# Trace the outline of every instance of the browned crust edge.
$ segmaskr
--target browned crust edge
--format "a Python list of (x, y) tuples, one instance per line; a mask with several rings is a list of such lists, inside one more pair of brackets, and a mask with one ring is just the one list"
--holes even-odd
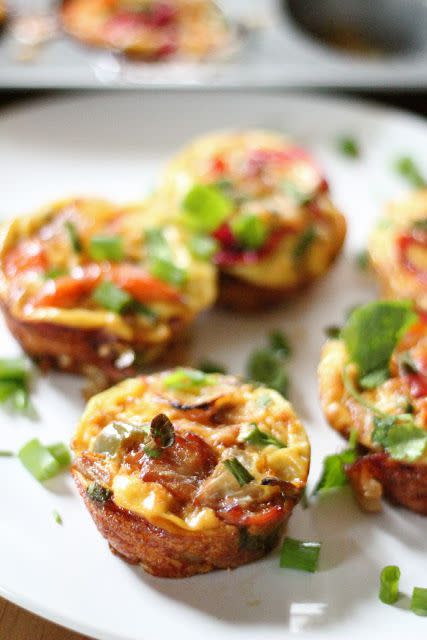
[(394, 460), (385, 453), (370, 453), (361, 457), (347, 469), (348, 476), (356, 494), (363, 483), (363, 477), (369, 477), (380, 483), (385, 497), (392, 502), (427, 517), (427, 464), (407, 464)]
[(123, 368), (119, 368), (114, 364), (120, 354), (129, 349), (133, 350), (137, 356), (142, 366), (151, 362), (160, 357), (167, 347), (181, 336), (187, 325), (187, 320), (176, 321), (171, 327), (171, 336), (169, 340), (158, 344), (151, 344), (133, 341), (126, 341), (103, 329), (85, 329), (46, 322), (36, 322), (17, 319), (3, 301), (0, 305), (8, 328), (27, 354), (39, 363), (42, 369), (56, 369), (67, 372), (87, 375), (91, 369), (101, 372), (107, 383), (113, 383), (138, 374), (138, 368), (134, 365)]
[(264, 556), (277, 544), (286, 521), (289, 517), (295, 504), (295, 500), (285, 500), (285, 507), (282, 521), (272, 527), (258, 528), (254, 535), (259, 536), (257, 545), (242, 545), (242, 530), (233, 525), (223, 523), (217, 528), (200, 532), (171, 531), (155, 526), (143, 517), (120, 508), (110, 499), (103, 504), (97, 503), (89, 498), (86, 489), (87, 483), (83, 476), (74, 467), (72, 474), (77, 487), (94, 522), (102, 536), (107, 540), (112, 551), (131, 564), (140, 564), (146, 572), (159, 577), (181, 578), (203, 573), (218, 569), (231, 569), (256, 560)]

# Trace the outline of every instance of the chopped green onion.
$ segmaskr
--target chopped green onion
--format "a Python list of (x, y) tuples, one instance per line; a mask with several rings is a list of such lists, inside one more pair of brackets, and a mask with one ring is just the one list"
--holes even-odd
[(71, 221), (65, 222), (65, 227), (67, 231), (72, 248), (75, 253), (81, 253), (82, 249), (82, 243), (75, 224)]
[(226, 368), (222, 365), (218, 363), (211, 360), (205, 359), (207, 360), (202, 360), (199, 364), (197, 368), (204, 373), (209, 374), (213, 373), (226, 374), (227, 372)]
[(64, 467), (52, 454), (47, 447), (41, 444), (38, 439), (32, 439), (21, 448), (18, 454), (19, 459), (26, 468), (38, 481), (42, 482), (51, 478), (59, 474)]
[(234, 457), (229, 459), (223, 460), (223, 464), (227, 469), (235, 478), (241, 487), (255, 479), (254, 476), (240, 463), (238, 459)]
[(380, 584), (379, 597), (382, 602), (386, 604), (394, 604), (397, 600), (399, 596), (399, 589), (400, 569), (396, 566), (391, 565), (383, 568), (380, 575)]
[(214, 231), (226, 220), (233, 210), (233, 202), (221, 190), (214, 186), (198, 184), (192, 187), (183, 200), (182, 207), (185, 219), (192, 228), (201, 232), (210, 233)]
[(302, 191), (294, 184), (296, 183), (286, 180), (282, 182), (282, 187), (286, 194), (293, 200), (296, 205), (300, 206), (304, 206), (313, 200), (315, 194), (312, 192)]
[(360, 155), (360, 149), (358, 144), (355, 138), (346, 136), (340, 138), (337, 142), (337, 149), (341, 154), (350, 158), (358, 158)]
[(9, 450), (0, 450), (0, 457), (14, 457), (14, 452)]
[(358, 267), (361, 271), (365, 271), (368, 269), (369, 265), (369, 254), (367, 250), (366, 249), (361, 251), (356, 255), (356, 263)]
[(62, 525), (63, 523), (62, 517), (61, 516), (57, 510), (54, 510), (52, 513), (53, 516), (55, 521), (58, 525)]
[(246, 213), (248, 214), (242, 214), (231, 220), (230, 226), (233, 234), (243, 248), (255, 250), (263, 246), (268, 236), (268, 231), (265, 223), (257, 214)]
[(63, 442), (58, 442), (46, 447), (51, 454), (58, 462), (62, 467), (66, 467), (70, 465), (72, 460), (71, 455), (69, 448)]
[(288, 389), (289, 380), (282, 358), (275, 352), (268, 348), (264, 348), (253, 351), (249, 358), (247, 366), (247, 376), (254, 381), (265, 385), (273, 389), (286, 396)]
[(293, 255), (294, 259), (298, 261), (303, 258), (310, 247), (317, 238), (317, 234), (316, 230), (314, 226), (310, 226), (298, 238), (293, 251)]
[(340, 327), (336, 325), (331, 325), (327, 327), (325, 327), (324, 332), (327, 337), (331, 339), (338, 339), (340, 336), (341, 331), (341, 327)]
[(121, 314), (132, 304), (133, 300), (129, 294), (110, 281), (104, 281), (97, 286), (92, 295), (94, 302), (106, 309)]
[(104, 260), (115, 261), (119, 261), (123, 259), (124, 255), (123, 241), (121, 237), (116, 235), (111, 236), (105, 235), (96, 235), (91, 238), (89, 248), (89, 254), (92, 259), (100, 261)]
[(311, 572), (316, 572), (317, 570), (321, 546), (320, 542), (308, 542), (286, 537), (281, 550), (280, 559), (280, 568), (288, 568)]
[(422, 188), (426, 186), (426, 182), (419, 169), (413, 159), (408, 156), (404, 156), (397, 159), (395, 163), (395, 169), (398, 174), (405, 178), (410, 185), (416, 188)]
[(198, 258), (205, 259), (210, 259), (218, 250), (218, 243), (215, 239), (205, 235), (198, 235), (192, 237), (190, 241), (190, 250), (193, 255)]
[(357, 458), (357, 431), (353, 430), (350, 435), (349, 442), (349, 447), (343, 451), (339, 453), (326, 456), (323, 462), (323, 470), (320, 478), (313, 492), (314, 494), (321, 493), (334, 489), (340, 488), (348, 484), (348, 479), (345, 470), (345, 465), (354, 463)]
[(427, 588), (414, 587), (411, 600), (411, 609), (416, 615), (423, 616), (427, 616)]
[(55, 279), (62, 276), (66, 276), (69, 273), (67, 269), (62, 267), (55, 267), (46, 271), (44, 275), (44, 279), (48, 280), (49, 279)]
[(213, 384), (214, 380), (211, 375), (203, 373), (204, 372), (192, 369), (178, 368), (163, 379), (163, 382), (166, 388), (184, 391), (192, 391), (209, 384)]
[(359, 384), (361, 388), (366, 389), (371, 389), (375, 388), (379, 386), (385, 382), (390, 378), (390, 373), (388, 368), (381, 368), (367, 374), (359, 379)]
[(269, 345), (272, 350), (280, 355), (284, 358), (288, 358), (292, 353), (291, 345), (288, 339), (284, 333), (280, 330), (276, 330), (271, 332), (269, 336)]
[(91, 500), (100, 504), (103, 504), (108, 501), (112, 494), (112, 493), (109, 489), (104, 487), (95, 481), (93, 481), (88, 485), (87, 490), (87, 495)]
[(271, 434), (268, 434), (260, 430), (257, 425), (254, 425), (254, 429), (243, 439), (247, 442), (254, 445), (264, 447), (268, 445), (273, 445), (279, 448), (283, 448), (287, 446), (280, 440), (276, 438)]
[(28, 362), (25, 359), (19, 357), (5, 358), (0, 359), (0, 403), (8, 402), (11, 407), (17, 411), (25, 411), (30, 409), (29, 387), (30, 377), (30, 371)]
[(156, 278), (177, 286), (182, 286), (188, 280), (188, 275), (186, 270), (175, 265), (174, 265), (172, 261), (158, 257), (154, 257), (150, 263), (150, 273)]

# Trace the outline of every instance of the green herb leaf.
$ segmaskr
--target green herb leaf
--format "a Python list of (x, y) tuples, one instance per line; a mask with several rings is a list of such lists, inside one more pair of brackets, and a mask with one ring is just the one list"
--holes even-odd
[(254, 429), (243, 439), (247, 442), (254, 445), (264, 447), (268, 445), (273, 445), (279, 448), (284, 448), (287, 446), (283, 442), (273, 436), (272, 434), (268, 434), (260, 430), (257, 425), (254, 425)]
[(404, 422), (398, 422), (403, 418), (400, 416), (390, 416), (387, 418), (374, 417), (374, 430), (372, 436), (372, 441), (377, 444), (383, 447), (393, 459), (405, 462), (412, 463), (421, 457), (425, 452), (427, 445), (427, 431), (418, 427), (410, 421)]
[(101, 307), (119, 314), (125, 312), (133, 302), (133, 298), (126, 292), (110, 281), (104, 281), (97, 286), (92, 295), (92, 299)]
[(163, 379), (163, 383), (166, 388), (184, 391), (190, 391), (197, 390), (201, 387), (214, 383), (215, 379), (210, 375), (194, 369), (178, 368), (169, 374)]
[(238, 459), (234, 457), (229, 459), (223, 460), (223, 464), (227, 469), (235, 478), (241, 487), (255, 479), (254, 476), (240, 463)]
[(262, 348), (252, 352), (249, 358), (247, 366), (247, 376), (254, 381), (265, 385), (273, 389), (286, 396), (288, 389), (289, 380), (282, 358), (275, 352), (268, 348)]
[(296, 244), (293, 251), (293, 256), (296, 261), (298, 261), (302, 259), (317, 237), (317, 233), (314, 226), (310, 226), (301, 234), (297, 240)]
[(215, 362), (211, 360), (206, 359), (201, 361), (198, 366), (198, 370), (204, 373), (209, 374), (213, 373), (226, 374), (227, 372), (226, 368), (221, 364)]
[(283, 190), (293, 201), (297, 206), (304, 206), (313, 200), (315, 193), (313, 192), (301, 191), (293, 181), (286, 180), (281, 183)]
[(355, 362), (359, 367), (361, 377), (374, 371), (388, 368), (391, 355), (398, 341), (408, 328), (417, 320), (418, 316), (412, 309), (412, 303), (404, 301), (378, 301), (356, 308), (351, 314), (341, 332), (341, 336), (345, 343), (351, 362)]
[(93, 481), (88, 485), (87, 490), (87, 494), (89, 498), (93, 501), (97, 503), (102, 504), (106, 503), (111, 497), (112, 493), (109, 489), (104, 487), (95, 481)]
[(427, 588), (414, 587), (411, 600), (411, 609), (416, 615), (423, 616), (427, 616)]
[(83, 248), (82, 243), (75, 224), (71, 221), (65, 221), (65, 227), (68, 234), (70, 243), (72, 248), (75, 253), (81, 253)]
[(426, 186), (426, 182), (415, 162), (410, 156), (404, 156), (397, 159), (395, 163), (395, 169), (397, 173), (407, 180), (410, 185), (416, 188), (422, 188)]
[(359, 379), (359, 385), (364, 389), (372, 389), (377, 387), (382, 384), (390, 378), (390, 373), (388, 367), (383, 369), (379, 369), (371, 372)]
[(286, 537), (281, 550), (280, 559), (280, 568), (288, 568), (311, 572), (316, 572), (317, 570), (321, 546), (320, 542), (308, 542)]
[(340, 488), (348, 484), (348, 479), (345, 470), (345, 466), (356, 461), (357, 457), (357, 430), (351, 432), (349, 440), (349, 447), (340, 453), (330, 455), (325, 458), (323, 462), (323, 470), (320, 478), (314, 490), (314, 494), (326, 492), (332, 489)]
[(182, 286), (188, 280), (188, 275), (186, 270), (176, 266), (171, 261), (161, 258), (152, 258), (150, 265), (150, 274), (161, 280), (176, 286)]
[(113, 261), (121, 261), (124, 257), (123, 239), (117, 235), (110, 236), (106, 235), (96, 235), (91, 238), (89, 248), (89, 254), (92, 259), (100, 261), (104, 260)]
[(338, 139), (337, 144), (337, 148), (340, 153), (345, 156), (351, 158), (355, 159), (360, 157), (360, 149), (358, 144), (355, 138), (347, 136)]
[(292, 354), (292, 349), (289, 341), (287, 337), (281, 330), (276, 330), (271, 332), (269, 336), (269, 344), (271, 349), (279, 355), (284, 358), (289, 358)]
[(209, 236), (203, 235), (196, 235), (191, 238), (190, 243), (190, 251), (195, 257), (208, 260), (217, 252), (219, 246), (217, 241)]
[(386, 604), (393, 604), (398, 600), (399, 594), (399, 589), (400, 569), (396, 566), (391, 565), (383, 568), (380, 575), (380, 582), (379, 599)]
[(233, 209), (233, 201), (225, 195), (221, 190), (214, 186), (204, 185), (200, 184), (194, 186), (187, 194), (183, 201), (182, 206), (185, 219), (192, 228), (200, 232), (210, 233), (216, 230), (229, 216)]
[(242, 248), (255, 250), (263, 246), (268, 236), (268, 231), (265, 223), (257, 214), (245, 213), (247, 214), (242, 214), (232, 219), (230, 224), (233, 234)]

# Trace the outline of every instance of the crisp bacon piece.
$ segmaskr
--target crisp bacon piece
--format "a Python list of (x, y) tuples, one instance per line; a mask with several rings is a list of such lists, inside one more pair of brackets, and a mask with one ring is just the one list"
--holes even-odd
[(272, 527), (277, 523), (281, 521), (286, 511), (283, 501), (279, 503), (267, 504), (259, 504), (261, 505), (252, 504), (247, 508), (237, 505), (230, 508), (226, 507), (218, 510), (218, 513), (225, 522), (238, 526), (255, 527)]
[(141, 478), (147, 482), (156, 482), (162, 485), (179, 501), (187, 501), (191, 500), (201, 481), (209, 475), (216, 463), (216, 456), (214, 450), (200, 437), (192, 433), (176, 434), (174, 446), (162, 450), (160, 457), (152, 458), (143, 452), (141, 460)]

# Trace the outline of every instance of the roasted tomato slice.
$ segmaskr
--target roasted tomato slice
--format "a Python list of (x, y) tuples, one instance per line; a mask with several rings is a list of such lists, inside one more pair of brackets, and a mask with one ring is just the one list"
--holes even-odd
[(234, 506), (230, 508), (219, 509), (218, 513), (225, 522), (238, 526), (242, 526), (266, 527), (273, 526), (281, 520), (285, 511), (284, 505), (280, 503), (253, 505), (257, 510), (252, 511), (241, 506)]
[[(413, 228), (411, 231), (400, 236), (397, 241), (398, 254), (400, 263), (404, 268), (412, 273), (420, 280), (427, 283), (427, 232)], [(415, 256), (411, 256), (411, 252), (416, 252), (418, 249), (419, 253), (419, 258), (422, 258), (421, 262), (413, 260)]]
[(34, 271), (38, 272), (46, 270), (47, 264), (47, 258), (42, 243), (38, 240), (28, 240), (22, 241), (8, 253), (5, 259), (5, 272), (8, 278), (13, 278), (25, 271)]
[(141, 468), (140, 476), (146, 482), (155, 482), (164, 486), (177, 500), (185, 502), (190, 501), (202, 480), (208, 476), (216, 464), (216, 456), (214, 450), (201, 438), (195, 434), (189, 433), (178, 434), (177, 432), (174, 445), (163, 450), (158, 458), (151, 458), (144, 452), (140, 460)]

